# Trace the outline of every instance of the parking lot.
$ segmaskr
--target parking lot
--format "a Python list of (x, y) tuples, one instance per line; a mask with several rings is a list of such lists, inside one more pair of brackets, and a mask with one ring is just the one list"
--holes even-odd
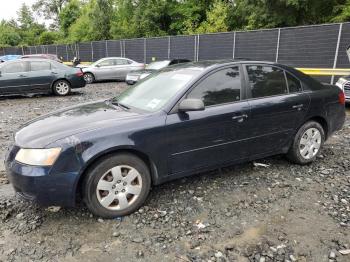
[[(141, 258), (147, 261), (326, 261), (349, 261), (349, 255), (341, 255), (342, 251), (350, 249), (350, 113), (348, 108), (348, 115), (345, 127), (328, 141), (318, 161), (308, 166), (291, 165), (282, 155), (255, 162), (225, 168), (159, 186), (153, 189), (144, 207), (131, 216), (109, 220), (104, 220), (93, 216), (83, 207), (72, 209), (66, 209), (54, 207), (42, 208), (15, 198), (5, 176), (2, 159), (0, 165), (0, 261), (98, 261), (136, 261)], [(4, 158), (6, 148), (11, 142), (13, 132), (25, 122), (38, 116), (63, 107), (114, 96), (126, 88), (126, 84), (119, 82), (90, 84), (84, 89), (75, 91), (68, 97), (43, 96), (31, 97), (12, 97), (0, 99), (0, 159)]]

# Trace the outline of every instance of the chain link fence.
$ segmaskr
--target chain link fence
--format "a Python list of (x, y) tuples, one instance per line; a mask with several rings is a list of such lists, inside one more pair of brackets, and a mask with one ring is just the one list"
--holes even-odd
[[(209, 34), (182, 36), (172, 36), (118, 40), (96, 41), (65, 45), (52, 45), (21, 47), (12, 47), (0, 48), (0, 55), (15, 54), (20, 55), (49, 53), (54, 54), (66, 61), (71, 61), (74, 57), (78, 57), (85, 62), (93, 62), (108, 56), (127, 57), (139, 62), (150, 63), (153, 58), (160, 60), (178, 58), (185, 58), (195, 61), (217, 59), (236, 59), (240, 58), (258, 60), (274, 61), (296, 67), (339, 68), (349, 68), (350, 64), (345, 50), (350, 44), (350, 23), (342, 23), (340, 24), (331, 24), (284, 28)], [(329, 76), (322, 81), (334, 81)]]

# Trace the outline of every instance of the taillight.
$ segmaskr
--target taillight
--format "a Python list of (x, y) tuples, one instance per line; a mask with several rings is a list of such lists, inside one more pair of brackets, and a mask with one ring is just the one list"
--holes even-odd
[(345, 94), (343, 91), (341, 91), (338, 96), (339, 100), (339, 102), (341, 105), (345, 105), (346, 101)]
[(80, 71), (76, 73), (76, 76), (81, 77), (85, 74), (80, 70)]

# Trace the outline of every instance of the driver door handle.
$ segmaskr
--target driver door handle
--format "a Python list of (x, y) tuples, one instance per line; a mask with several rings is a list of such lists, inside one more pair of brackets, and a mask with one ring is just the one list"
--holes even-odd
[(18, 77), (26, 77), (26, 75), (20, 74), (19, 73)]
[(300, 110), (305, 106), (302, 104), (297, 104), (299, 105), (295, 105), (291, 108)]

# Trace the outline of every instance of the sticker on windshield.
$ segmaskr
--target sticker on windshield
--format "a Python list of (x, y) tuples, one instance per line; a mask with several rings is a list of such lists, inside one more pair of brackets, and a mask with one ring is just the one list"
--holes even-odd
[(176, 80), (185, 81), (189, 81), (192, 77), (191, 75), (181, 74), (176, 74), (172, 76), (171, 79)]
[(158, 106), (161, 101), (162, 100), (157, 99), (153, 99), (145, 106), (152, 109), (154, 109)]

